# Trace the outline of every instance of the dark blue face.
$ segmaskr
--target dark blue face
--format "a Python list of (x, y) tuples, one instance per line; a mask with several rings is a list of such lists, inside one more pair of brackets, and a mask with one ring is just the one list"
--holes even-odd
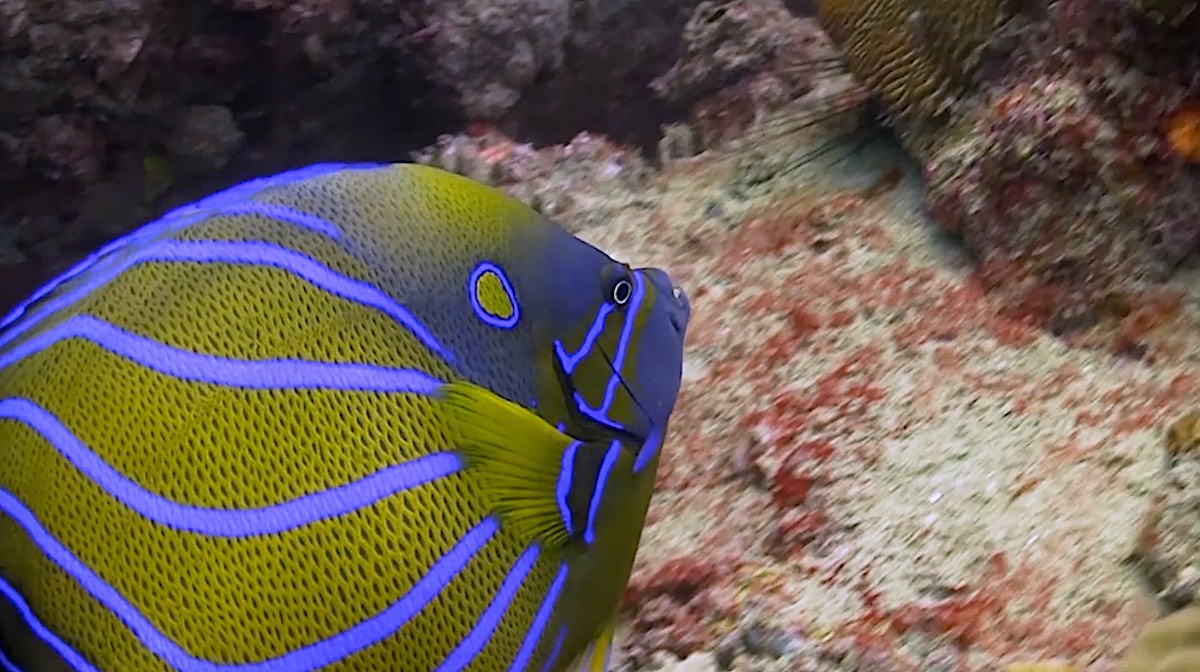
[(691, 310), (685, 293), (673, 284), (666, 272), (656, 268), (632, 269), (579, 240), (568, 236), (557, 244), (558, 252), (549, 263), (551, 270), (545, 277), (550, 286), (545, 288), (558, 330), (552, 342), (556, 373), (560, 377), (571, 415), (584, 423), (629, 438), (632, 443), (651, 444), (660, 440), (679, 391), (684, 339)]

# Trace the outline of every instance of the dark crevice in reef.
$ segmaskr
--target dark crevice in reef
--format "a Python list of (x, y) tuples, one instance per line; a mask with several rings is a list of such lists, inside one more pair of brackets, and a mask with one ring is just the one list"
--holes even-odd
[[(228, 103), (246, 137), (245, 143), (222, 168), (172, 176), (171, 188), (159, 198), (149, 198), (145, 157), (157, 155), (158, 147), (135, 142), (110, 145), (101, 179), (87, 185), (71, 180), (55, 182), (33, 179), (7, 183), (0, 198), (0, 227), (11, 237), (22, 262), (0, 264), (0, 313), (8, 310), (21, 298), (60, 271), (113, 238), (177, 206), (239, 182), (315, 162), (383, 162), (407, 159), (414, 150), (432, 143), (439, 134), (458, 132), (466, 122), (452, 110), (427, 108), (418, 102), (432, 97), (425, 82), (396, 75), (394, 70), (381, 64), (362, 73), (359, 80), (336, 97), (338, 102), (320, 100), (307, 107), (294, 93), (286, 93), (269, 70), (245, 73), (245, 77), (262, 85), (247, 87)], [(272, 99), (290, 101), (277, 105)]]
[(657, 146), (663, 126), (682, 120), (687, 113), (684, 106), (659, 99), (650, 90), (649, 83), (657, 73), (641, 72), (629, 75), (622, 83), (598, 84), (583, 77), (580, 81), (566, 83), (556, 80), (538, 82), (498, 124), (500, 130), (520, 141), (527, 141), (538, 147), (565, 143), (582, 131), (603, 135), (620, 144), (638, 148), (649, 157)]
[(498, 122), (499, 129), (519, 141), (527, 141), (537, 146), (565, 143), (583, 130), (602, 135), (620, 144), (639, 148), (649, 156), (653, 153), (661, 136), (662, 126), (682, 120), (686, 116), (687, 106), (662, 99), (653, 92), (649, 84), (680, 56), (683, 25), (695, 2), (691, 0), (665, 0), (655, 3), (633, 3), (587, 29), (577, 30), (569, 40), (562, 64), (551, 73), (545, 73)]
[(809, 16), (815, 16), (816, 12), (816, 0), (784, 0), (784, 4), (787, 9), (795, 15), (804, 17)]

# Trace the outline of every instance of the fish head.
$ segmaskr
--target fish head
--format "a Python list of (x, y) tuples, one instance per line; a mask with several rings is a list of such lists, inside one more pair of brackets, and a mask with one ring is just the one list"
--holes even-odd
[(559, 398), (563, 424), (581, 436), (617, 438), (640, 445), (661, 439), (679, 393), (685, 336), (691, 311), (687, 295), (662, 268), (632, 268), (563, 230), (548, 261), (550, 271), (544, 275), (552, 316), (539, 339), (550, 352), (542, 374), (548, 383), (542, 387)]

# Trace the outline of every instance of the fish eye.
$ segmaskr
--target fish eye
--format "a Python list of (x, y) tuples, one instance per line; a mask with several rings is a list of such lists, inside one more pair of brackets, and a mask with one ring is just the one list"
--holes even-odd
[(619, 278), (613, 285), (610, 294), (611, 301), (620, 307), (627, 304), (632, 295), (633, 289), (632, 284), (628, 278)]
[(633, 296), (633, 279), (632, 270), (624, 264), (611, 264), (602, 271), (603, 286), (606, 300), (617, 306), (625, 306)]

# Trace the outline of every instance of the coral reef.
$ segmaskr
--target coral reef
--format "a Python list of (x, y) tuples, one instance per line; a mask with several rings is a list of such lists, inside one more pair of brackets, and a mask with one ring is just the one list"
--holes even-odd
[[(722, 2), (707, 0), (696, 7), (683, 30), (681, 55), (673, 64), (650, 84), (653, 90), (664, 99), (683, 106), (686, 111), (684, 122), (668, 128), (659, 152), (663, 163), (691, 156), (705, 149), (719, 147), (743, 136), (752, 127), (764, 130), (773, 114), (800, 101), (808, 101), (842, 67), (829, 40), (813, 19), (794, 16), (779, 0), (737, 0)], [(791, 132), (808, 122), (852, 108), (862, 101), (854, 96), (847, 101), (835, 97), (815, 114), (802, 114), (800, 119), (784, 115), (782, 128), (772, 127), (768, 132), (778, 135)]]
[(538, 141), (567, 140), (584, 128), (601, 129), (635, 142), (652, 143), (669, 106), (653, 96), (645, 86), (674, 51), (685, 16), (697, 0), (632, 3), (621, 0), (437, 0), (211, 0), (184, 3), (159, 0), (16, 0), (0, 3), (0, 95), (6, 102), (0, 115), (0, 230), (3, 236), (0, 273), (20, 279), (0, 292), (0, 298), (13, 299), (84, 252), (162, 211), (228, 182), (316, 160), (394, 160), (471, 118), (494, 118), (513, 134)]
[[(920, 174), (882, 142), (833, 166), (811, 163), (748, 188), (737, 177), (741, 153), (774, 161), (805, 149), (790, 138), (676, 159), (656, 174), (628, 150), (590, 133), (563, 145), (536, 149), (482, 125), (470, 134), (446, 137), (420, 154), (421, 159), (463, 171), (536, 202), (581, 236), (636, 263), (664, 263), (689, 289), (695, 310), (680, 402), (634, 578), (627, 591), (617, 670), (895, 671), (1107, 670), (1153, 612), (1126, 560), (1159, 472), (1153, 447), (1167, 423), (1183, 416), (1199, 391), (1195, 300), (1176, 303), (1177, 319), (1156, 323), (1165, 306), (1137, 319), (1161, 356), (1134, 361), (1069, 347), (1009, 314), (970, 260), (941, 244), (920, 212)], [(552, 208), (556, 193), (570, 197)]]
[(1169, 425), (1164, 433), (1164, 448), (1162, 452), (1162, 479), (1152, 493), (1152, 506), (1143, 522), (1135, 552), (1135, 557), (1150, 586), (1154, 588), (1161, 603), (1169, 610), (1200, 602), (1200, 502), (1197, 498), (1200, 486), (1200, 412), (1191, 411), (1182, 415)]
[[(1105, 305), (1114, 298), (1136, 304), (1148, 289), (1167, 276), (1200, 244), (1200, 173), (1194, 165), (1193, 107), (1200, 96), (1200, 55), (1193, 38), (1198, 18), (1192, 3), (1065, 0), (1053, 3), (1025, 3), (1026, 13), (1001, 12), (999, 3), (882, 2), (894, 10), (885, 17), (867, 11), (877, 3), (829, 1), (818, 5), (821, 19), (846, 52), (847, 66), (886, 105), (901, 141), (924, 165), (927, 207), (938, 222), (977, 254), (980, 265), (1013, 312), (1061, 333), (1079, 332), (1105, 321)], [(987, 27), (1006, 17), (1016, 17), (986, 41)], [(946, 45), (945, 35), (967, 35), (957, 52)], [(932, 24), (974, 28), (962, 34), (928, 27)], [(951, 103), (929, 93), (949, 92)], [(925, 28), (913, 28), (913, 11)], [(979, 55), (978, 60), (964, 55), (962, 48)]]
[[(844, 62), (883, 102), (916, 166), (887, 143), (843, 144), (842, 161), (824, 160), (829, 131), (860, 110), (865, 89), (850, 82), (818, 20), (785, 11), (812, 2), (755, 0), (645, 2), (505, 0), (503, 16), (474, 1), (222, 0), (206, 3), (22, 0), (2, 3), (0, 92), (23, 103), (0, 110), (3, 185), (53, 178), (68, 188), (23, 191), (0, 207), (0, 302), (11, 303), (42, 277), (164, 207), (209, 191), (218, 165), (220, 185), (307, 160), (398, 159), (420, 144), (414, 158), (499, 186), (622, 259), (665, 265), (689, 291), (694, 307), (683, 385), (636, 571), (626, 596), (616, 669), (786, 672), (1108, 669), (1155, 612), (1127, 561), (1132, 545), (1164, 604), (1177, 607), (1196, 597), (1196, 427), (1191, 411), (1200, 395), (1197, 281), (1144, 291), (1196, 247), (1200, 122), (1192, 3), (1163, 0), (1061, 0), (996, 33), (1004, 49), (976, 38), (1008, 8), (957, 15), (952, 0), (933, 2), (892, 37), (926, 53), (908, 74), (863, 75), (870, 49)], [(401, 101), (415, 92), (440, 117), (483, 115), (458, 134), (414, 133)], [(1122, 356), (1067, 346), (1037, 326), (1099, 335)], [(1135, 647), (1129, 672), (1162, 671), (1162, 648), (1150, 636)], [(955, 44), (923, 42), (961, 21), (979, 19)], [(683, 118), (662, 132), (658, 168), (644, 157), (668, 111)], [(846, 43), (875, 28), (843, 15)], [(937, 225), (965, 240), (975, 259), (940, 238)]]
[[(542, 73), (558, 69), (564, 60), (564, 48), (571, 26), (571, 5), (563, 0), (446, 0), (432, 5), (431, 23), (436, 29), (430, 39), (430, 64), (433, 78), (454, 92), (470, 117), (495, 119), (512, 107), (526, 88)], [(507, 64), (501, 69), (497, 69), (498, 64)]]
[(548, 216), (563, 220), (575, 231), (602, 223), (623, 209), (648, 209), (656, 203), (653, 172), (640, 155), (601, 136), (583, 131), (566, 144), (549, 146), (539, 151), (528, 143), (517, 143), (491, 126), (480, 123), (471, 134), (440, 136), (434, 144), (414, 153), (413, 159), (418, 162), (447, 169), (502, 189)]
[(657, 138), (658, 125), (669, 113), (668, 107), (653, 99), (644, 86), (676, 50), (682, 25), (697, 0), (663, 0), (651, 3), (614, 0), (452, 0), (429, 2), (431, 37), (418, 58), (433, 81), (452, 93), (468, 118), (500, 121), (509, 132), (541, 143), (562, 142), (581, 130), (605, 131), (634, 143), (647, 144)]

